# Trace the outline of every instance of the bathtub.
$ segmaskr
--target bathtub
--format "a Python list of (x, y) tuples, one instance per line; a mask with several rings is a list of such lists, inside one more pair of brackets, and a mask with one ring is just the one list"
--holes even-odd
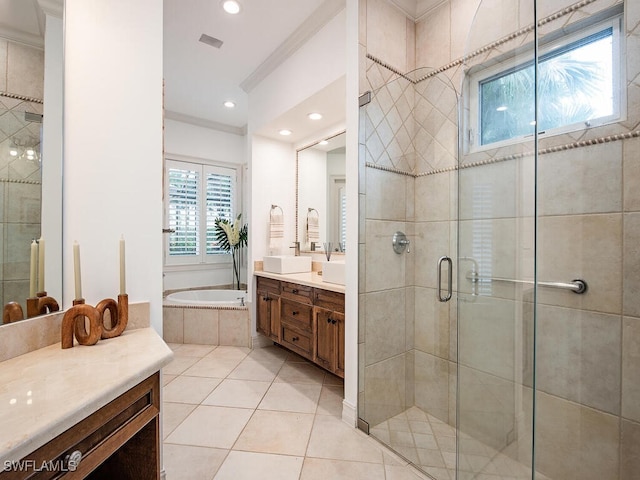
[(201, 290), (188, 290), (176, 292), (168, 295), (165, 300), (165, 305), (190, 305), (203, 306), (222, 307), (226, 306), (239, 307), (243, 305), (247, 300), (247, 292), (242, 290), (228, 290), (205, 289)]
[(203, 289), (201, 290), (188, 290), (172, 293), (165, 298), (163, 304), (163, 337), (166, 342), (178, 344), (196, 344), (218, 346), (224, 346), (251, 347), (252, 341), (250, 330), (251, 322), (249, 309), (246, 304), (248, 300), (247, 292), (243, 290), (231, 290)]

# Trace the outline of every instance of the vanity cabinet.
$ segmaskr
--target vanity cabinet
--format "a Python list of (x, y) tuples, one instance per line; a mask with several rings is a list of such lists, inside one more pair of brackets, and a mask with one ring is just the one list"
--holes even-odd
[(109, 479), (156, 480), (160, 478), (159, 441), (159, 422), (160, 400), (159, 373), (156, 373), (84, 419), (16, 463), (14, 468), (0, 473), (0, 479)]
[(345, 308), (344, 294), (309, 286), (257, 276), (257, 330), (277, 343), (306, 358), (340, 377), (344, 377), (344, 354)]
[(262, 277), (257, 277), (257, 304), (257, 331), (277, 342), (280, 342), (280, 281)]
[(314, 300), (316, 305), (315, 312), (316, 337), (315, 362), (340, 377), (344, 377), (344, 338), (345, 326), (344, 303), (344, 294), (316, 289)]

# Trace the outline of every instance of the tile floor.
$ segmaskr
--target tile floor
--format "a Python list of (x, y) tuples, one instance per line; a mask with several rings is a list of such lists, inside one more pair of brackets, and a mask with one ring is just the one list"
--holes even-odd
[[(456, 433), (455, 428), (414, 406), (399, 414), (371, 428), (370, 434), (389, 446), (437, 480), (455, 480), (456, 458)], [(467, 435), (461, 434), (461, 449), (458, 480), (531, 480), (531, 469), (500, 452)], [(536, 472), (536, 480), (550, 480), (545, 476)]]
[(175, 353), (174, 360), (163, 369), (163, 413), (164, 465), (167, 480), (243, 480), (247, 479), (274, 480), (417, 480), (426, 478), (401, 458), (370, 437), (341, 421), (343, 390), (342, 380), (313, 365), (302, 358), (279, 347), (269, 347), (252, 350), (236, 347), (169, 344)]

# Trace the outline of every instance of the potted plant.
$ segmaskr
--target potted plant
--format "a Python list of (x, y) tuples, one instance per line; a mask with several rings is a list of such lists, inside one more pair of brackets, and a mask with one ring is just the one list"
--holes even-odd
[(248, 224), (240, 226), (242, 214), (239, 214), (232, 224), (230, 220), (219, 217), (215, 219), (215, 228), (214, 233), (216, 242), (221, 249), (232, 254), (233, 274), (233, 282), (240, 291), (240, 279), (241, 251), (243, 247), (247, 246), (248, 242)]

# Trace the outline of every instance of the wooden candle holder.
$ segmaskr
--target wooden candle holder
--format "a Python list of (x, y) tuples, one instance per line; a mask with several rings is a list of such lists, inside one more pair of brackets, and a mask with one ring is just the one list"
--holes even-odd
[[(59, 305), (53, 297), (48, 296), (46, 291), (38, 292), (36, 297), (31, 297), (26, 300), (27, 304), (27, 318), (31, 318), (37, 316), (60, 311)], [(23, 310), (20, 304), (12, 301), (4, 306), (3, 315), (3, 323), (10, 323), (25, 319)]]
[(47, 296), (47, 291), (38, 292), (36, 297), (27, 298), (27, 318), (31, 318), (35, 316), (56, 312), (60, 310), (58, 303), (53, 297)]
[[(80, 345), (94, 345), (101, 339), (113, 338), (122, 334), (128, 324), (128, 294), (119, 294), (117, 302), (112, 299), (105, 299), (99, 302), (95, 307), (85, 304), (84, 299), (77, 299), (73, 301), (73, 307), (66, 312), (62, 323), (62, 349), (73, 347), (73, 339), (74, 335)], [(110, 326), (107, 326), (106, 311), (109, 313)]]

